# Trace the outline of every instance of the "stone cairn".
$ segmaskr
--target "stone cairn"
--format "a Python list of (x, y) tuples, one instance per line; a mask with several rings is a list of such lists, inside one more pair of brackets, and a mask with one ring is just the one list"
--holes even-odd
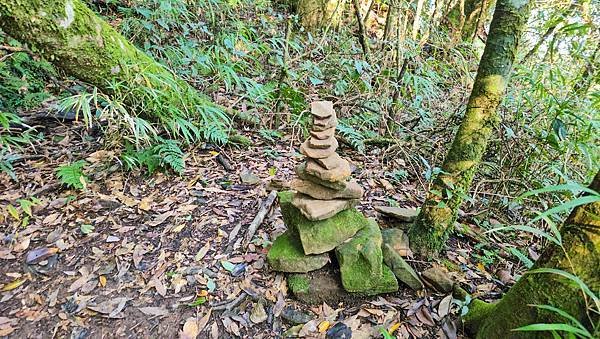
[(330, 262), (330, 254), (336, 256), (343, 288), (347, 291), (367, 295), (392, 292), (398, 290), (398, 283), (392, 270), (383, 261), (384, 244), (381, 230), (375, 221), (367, 218), (354, 207), (365, 192), (356, 181), (350, 179), (351, 171), (349, 163), (335, 152), (339, 144), (334, 136), (337, 123), (336, 115), (331, 102), (325, 101), (318, 101), (311, 104), (313, 123), (309, 139), (302, 144), (300, 149), (306, 160), (296, 168), (297, 178), (290, 182), (291, 191), (279, 192), (279, 203), (287, 231), (275, 239), (267, 257), (271, 269), (295, 274), (288, 277), (288, 283), (293, 293), (297, 296), (311, 291), (311, 275), (305, 273), (321, 269)]

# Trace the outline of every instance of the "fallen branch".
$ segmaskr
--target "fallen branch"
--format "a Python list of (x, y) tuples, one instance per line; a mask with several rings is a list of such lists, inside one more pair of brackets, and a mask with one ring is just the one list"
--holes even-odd
[(277, 191), (273, 190), (269, 194), (266, 198), (261, 205), (257, 214), (251, 224), (249, 225), (245, 240), (243, 242), (243, 246), (247, 246), (250, 242), (255, 234), (258, 227), (263, 221), (265, 217), (269, 211), (274, 202), (277, 195)]
[(212, 311), (229, 310), (230, 310), (235, 307), (242, 303), (243, 301), (248, 295), (246, 292), (242, 291), (240, 295), (233, 300), (231, 301), (227, 300), (221, 303), (218, 303), (211, 305)]

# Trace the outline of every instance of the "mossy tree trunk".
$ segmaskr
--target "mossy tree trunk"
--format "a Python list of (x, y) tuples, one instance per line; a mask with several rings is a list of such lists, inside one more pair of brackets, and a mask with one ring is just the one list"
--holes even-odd
[(343, 13), (346, 2), (346, 0), (299, 0), (297, 6), (297, 12), (300, 18), (301, 25), (306, 29), (310, 31), (315, 31), (320, 29), (329, 27), (334, 28), (338, 27), (343, 17)]
[(424, 254), (435, 254), (443, 248), (448, 235), (455, 221), (459, 207), (467, 194), (476, 170), (486, 149), (490, 137), (499, 119), (496, 110), (504, 95), (521, 35), (529, 14), (529, 0), (498, 0), (485, 49), (480, 62), (478, 71), (462, 122), (442, 166), (443, 173), (439, 174), (430, 188), (417, 220), (410, 229), (411, 247)]
[(10, 36), (28, 45), (30, 49), (53, 63), (66, 73), (95, 86), (110, 94), (115, 92), (109, 83), (116, 82), (129, 89), (124, 100), (129, 105), (142, 105), (144, 101), (141, 91), (134, 90), (142, 86), (150, 87), (158, 93), (164, 93), (164, 101), (154, 109), (145, 104), (144, 115), (150, 119), (159, 120), (165, 125), (171, 123), (167, 111), (172, 112), (166, 106), (177, 107), (177, 112), (187, 118), (194, 116), (210, 102), (186, 82), (177, 78), (166, 68), (138, 49), (85, 5), (81, 0), (0, 0), (0, 28)]
[[(511, 329), (537, 323), (568, 323), (569, 321), (553, 312), (536, 308), (529, 305), (550, 305), (568, 313), (589, 329), (590, 333), (600, 333), (600, 318), (597, 313), (585, 311), (594, 304), (590, 298), (584, 299), (581, 289), (571, 281), (557, 274), (549, 273), (535, 273), (524, 275), (497, 304), (484, 304), (480, 302), (470, 310), (465, 319), (467, 328), (478, 338), (546, 338), (551, 336), (548, 332), (516, 332)], [(557, 269), (577, 275), (595, 294), (600, 290), (600, 201), (580, 206), (574, 209), (561, 228), (563, 248), (553, 243), (543, 252), (533, 268), (548, 268)], [(600, 171), (594, 179), (590, 188), (600, 192)]]

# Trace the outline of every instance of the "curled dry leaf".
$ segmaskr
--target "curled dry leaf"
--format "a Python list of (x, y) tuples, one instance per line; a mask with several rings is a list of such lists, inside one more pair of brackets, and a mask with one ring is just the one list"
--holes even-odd
[(40, 248), (37, 248), (29, 251), (26, 256), (26, 263), (29, 264), (35, 264), (40, 262), (57, 253), (58, 252), (58, 248), (54, 247), (44, 247)]

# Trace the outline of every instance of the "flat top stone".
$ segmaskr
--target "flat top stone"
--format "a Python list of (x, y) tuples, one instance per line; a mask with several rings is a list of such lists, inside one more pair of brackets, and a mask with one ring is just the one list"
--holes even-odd
[(321, 119), (316, 119), (318, 118), (313, 119), (313, 125), (311, 129), (312, 130), (317, 131), (317, 132), (326, 130), (331, 128), (335, 128), (337, 125), (337, 119), (335, 115), (334, 115), (329, 118)]
[(308, 159), (306, 163), (306, 172), (323, 180), (331, 182), (338, 182), (347, 180), (351, 174), (351, 170), (349, 164), (346, 160), (340, 158), (340, 160), (337, 166), (331, 169), (327, 169), (320, 165), (313, 159)]
[(332, 135), (330, 138), (326, 139), (317, 139), (313, 137), (308, 138), (308, 143), (309, 147), (317, 149), (326, 149), (335, 145), (337, 149), (338, 142)]
[(320, 131), (311, 130), (310, 133), (312, 137), (317, 139), (322, 140), (327, 139), (335, 135), (335, 127), (331, 127), (331, 128)]
[(290, 183), (290, 188), (296, 191), (310, 196), (316, 199), (326, 200), (342, 198), (351, 199), (360, 199), (364, 193), (363, 188), (355, 181), (344, 182), (344, 188), (340, 190), (334, 189), (324, 186), (318, 184), (308, 180), (295, 179)]
[(329, 147), (322, 149), (312, 148), (309, 143), (309, 140), (306, 140), (300, 147), (301, 153), (310, 158), (325, 158), (333, 154), (336, 150), (338, 146), (337, 141)]
[(358, 201), (353, 199), (343, 199), (323, 200), (315, 199), (305, 194), (297, 193), (292, 199), (292, 205), (299, 209), (306, 218), (310, 220), (315, 221), (327, 219), (335, 215), (341, 211), (354, 207)]
[(379, 212), (388, 216), (396, 218), (405, 222), (410, 222), (414, 221), (417, 216), (419, 212), (417, 209), (409, 208), (394, 207), (384, 206), (375, 206), (375, 210)]
[(333, 105), (331, 101), (313, 101), (315, 102), (311, 102), (311, 114), (316, 117), (322, 118), (326, 118), (331, 116), (335, 114), (335, 112), (333, 108)]
[(332, 169), (337, 167), (341, 165), (343, 160), (337, 153), (334, 153), (329, 156), (325, 158), (317, 159), (312, 159), (314, 160), (320, 165), (326, 169)]
[(317, 177), (306, 172), (306, 163), (304, 162), (299, 165), (295, 167), (295, 171), (299, 178), (310, 181), (316, 184), (337, 190), (342, 190), (346, 187), (344, 181), (336, 182), (331, 182), (323, 180)]

